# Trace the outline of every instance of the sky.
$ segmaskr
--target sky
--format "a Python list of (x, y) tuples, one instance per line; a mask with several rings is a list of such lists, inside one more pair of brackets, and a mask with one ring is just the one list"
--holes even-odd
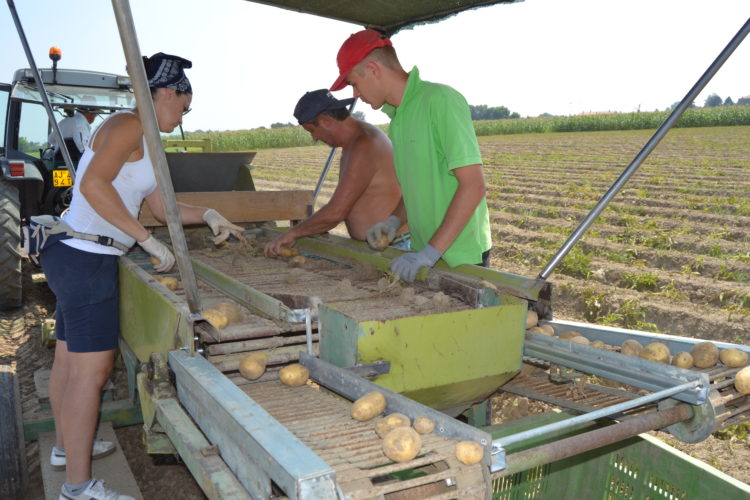
[[(439, 22), (401, 31), (391, 38), (406, 71), (417, 65), (422, 79), (448, 84), (460, 91), (472, 105), (504, 106), (524, 117), (542, 114), (569, 115), (585, 112), (616, 111), (622, 112), (663, 110), (682, 98), (750, 16), (750, 0), (619, 0), (527, 0), (514, 4), (496, 5), (465, 12)], [(167, 52), (192, 60), (194, 67), (187, 71), (194, 90), (192, 112), (183, 119), (184, 130), (236, 130), (256, 128), (278, 122), (294, 122), (293, 109), (298, 99), (308, 90), (330, 87), (337, 75), (336, 54), (344, 40), (362, 27), (240, 0), (130, 0), (141, 53)], [(49, 67), (48, 50), (54, 44), (62, 49), (61, 67), (125, 74), (125, 61), (111, 2), (104, 0), (15, 0), (16, 8), (38, 67)], [(701, 107), (709, 94), (736, 99), (750, 95), (750, 39), (746, 39), (696, 100)], [(0, 6), (0, 82), (9, 83), (15, 69), (29, 66), (5, 1)], [(387, 123), (386, 115), (360, 102), (358, 108), (371, 123)], [(351, 87), (335, 93), (338, 98), (351, 97)]]

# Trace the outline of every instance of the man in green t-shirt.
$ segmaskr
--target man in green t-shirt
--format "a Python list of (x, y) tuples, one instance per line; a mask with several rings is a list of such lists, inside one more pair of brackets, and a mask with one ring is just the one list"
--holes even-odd
[(463, 264), (475, 264), (488, 266), (491, 238), (481, 157), (467, 102), (461, 94), (445, 85), (422, 81), (416, 66), (408, 74), (402, 67), (390, 40), (374, 30), (364, 30), (354, 34), (341, 46), (337, 58), (340, 75), (329, 90), (335, 91), (351, 84), (355, 96), (370, 104), (374, 110), (381, 108), (391, 119), (389, 135), (393, 144), (396, 173), (402, 188), (402, 200), (386, 221), (377, 223), (367, 231), (367, 239), (371, 245), (385, 235), (391, 240), (400, 226), (408, 221), (412, 238), (411, 246), (416, 252), (407, 253), (393, 260), (390, 267), (406, 281), (412, 282), (421, 268), (434, 266), (441, 257), (451, 267)]

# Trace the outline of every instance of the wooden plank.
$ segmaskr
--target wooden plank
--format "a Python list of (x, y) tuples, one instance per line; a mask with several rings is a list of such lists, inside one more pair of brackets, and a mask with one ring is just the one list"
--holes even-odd
[[(176, 193), (177, 201), (193, 205), (209, 207), (213, 208), (234, 223), (250, 222), (258, 222), (282, 220), (299, 220), (304, 219), (310, 215), (312, 210), (312, 191), (300, 190), (293, 191), (239, 191), (217, 192), (192, 192)], [(155, 220), (145, 201), (141, 207), (139, 221), (145, 226), (161, 226), (165, 224)]]

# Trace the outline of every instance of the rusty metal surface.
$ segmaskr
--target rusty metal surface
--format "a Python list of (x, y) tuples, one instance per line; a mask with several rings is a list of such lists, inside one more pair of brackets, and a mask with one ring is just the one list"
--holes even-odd
[[(319, 456), (335, 469), (337, 482), (349, 499), (381, 498), (399, 492), (392, 498), (485, 498), (485, 482), (480, 464), (465, 466), (455, 459), (454, 441), (432, 434), (422, 436), (422, 450), (418, 457), (406, 463), (392, 463), (382, 452), (382, 441), (374, 431), (374, 421), (360, 422), (350, 418), (351, 403), (325, 390), (307, 385), (295, 388), (284, 386), (277, 379), (261, 383), (247, 384), (239, 387)], [(425, 475), (402, 480), (397, 480), (393, 473), (412, 470)]]

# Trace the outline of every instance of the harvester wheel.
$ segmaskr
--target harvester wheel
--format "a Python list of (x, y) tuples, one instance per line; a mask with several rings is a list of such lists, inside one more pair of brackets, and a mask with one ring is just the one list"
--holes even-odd
[(10, 365), (0, 365), (0, 422), (3, 422), (0, 426), (0, 498), (20, 498), (27, 486), (28, 476), (26, 464), (26, 455), (22, 419), (22, 414), (19, 387), (15, 371)]
[(0, 277), (0, 310), (5, 310), (20, 307), (22, 298), (21, 271), (21, 257), (19, 253), (21, 234), (20, 204), (18, 190), (15, 186), (4, 180), (0, 180)]

